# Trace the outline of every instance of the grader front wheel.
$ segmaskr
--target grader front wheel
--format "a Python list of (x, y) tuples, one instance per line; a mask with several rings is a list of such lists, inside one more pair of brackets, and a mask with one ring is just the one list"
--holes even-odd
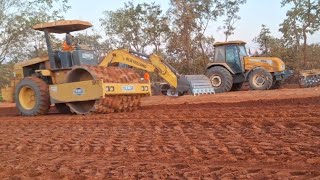
[(50, 106), (50, 101), (48, 89), (48, 85), (42, 80), (36, 77), (26, 77), (20, 81), (16, 87), (15, 92), (15, 99), (16, 105), (21, 115), (27, 116), (31, 116), (47, 114), (49, 110)]

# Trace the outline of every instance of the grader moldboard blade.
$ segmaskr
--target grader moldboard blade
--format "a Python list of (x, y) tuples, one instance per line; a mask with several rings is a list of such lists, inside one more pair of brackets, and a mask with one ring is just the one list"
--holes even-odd
[(187, 75), (185, 76), (190, 85), (191, 92), (194, 96), (198, 95), (207, 94), (215, 94), (215, 92), (214, 88), (211, 83), (208, 77), (204, 75)]

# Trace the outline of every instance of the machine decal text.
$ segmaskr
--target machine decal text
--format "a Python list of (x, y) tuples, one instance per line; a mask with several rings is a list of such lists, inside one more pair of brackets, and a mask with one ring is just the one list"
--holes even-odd
[(58, 87), (56, 86), (50, 86), (50, 90), (53, 92), (57, 92), (58, 91)]
[(94, 59), (94, 55), (89, 53), (82, 53), (82, 58), (87, 59), (89, 60)]
[(126, 62), (127, 61), (136, 65), (140, 66), (144, 68), (146, 68), (146, 65), (142, 63), (141, 63), (129, 58), (126, 58)]
[(132, 86), (122, 86), (122, 90), (125, 91), (134, 91), (134, 87)]
[(273, 61), (271, 60), (255, 59), (250, 59), (251, 62), (259, 62), (269, 64), (269, 65), (273, 65)]

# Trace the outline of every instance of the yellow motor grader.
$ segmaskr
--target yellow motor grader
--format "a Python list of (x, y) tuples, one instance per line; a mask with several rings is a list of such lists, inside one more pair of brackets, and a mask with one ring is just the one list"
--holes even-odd
[(279, 88), (284, 80), (293, 74), (293, 70), (286, 70), (285, 63), (281, 59), (274, 57), (252, 57), (248, 56), (245, 46), (246, 43), (242, 41), (230, 41), (228, 42), (218, 42), (214, 45), (215, 47), (215, 54), (214, 61), (206, 66), (206, 70), (207, 68), (206, 74), (210, 80), (217, 93), (223, 92), (234, 91), (240, 90), (244, 82), (249, 82), (251, 90), (262, 90), (275, 89)]

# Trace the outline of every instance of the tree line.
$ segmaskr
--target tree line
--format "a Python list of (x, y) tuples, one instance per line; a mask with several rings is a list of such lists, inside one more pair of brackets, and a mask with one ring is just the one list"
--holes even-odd
[(260, 46), (261, 53), (255, 53), (258, 55), (274, 56), (279, 57), (284, 60), (289, 67), (293, 69), (297, 72), (301, 70), (307, 69), (311, 69), (320, 68), (320, 46), (319, 42), (312, 44), (308, 44), (308, 40), (309, 36), (319, 31), (320, 27), (320, 1), (312, 0), (282, 0), (281, 5), (283, 7), (290, 7), (286, 14), (286, 18), (279, 26), (279, 30), (282, 34), (282, 37), (278, 38), (275, 37), (270, 33), (270, 29), (264, 24), (262, 25), (260, 33), (254, 40)]
[[(181, 73), (188, 74), (202, 74), (207, 63), (211, 61), (214, 56), (214, 49), (215, 37), (206, 33), (209, 25), (219, 20), (223, 20), (219, 28), (223, 30), (226, 42), (236, 31), (236, 23), (242, 18), (238, 15), (242, 5), (247, 4), (246, 0), (170, 0), (169, 9), (163, 10), (157, 3), (134, 3), (128, 0), (120, 9), (109, 11), (104, 11), (100, 18), (100, 24), (103, 30), (103, 34), (99, 34), (94, 30), (90, 33), (77, 35), (79, 40), (100, 54), (104, 54), (113, 49), (120, 48), (129, 48), (139, 52), (146, 53), (153, 52), (161, 55)], [(17, 62), (39, 56), (46, 55), (46, 48), (43, 34), (30, 29), (34, 24), (56, 20), (63, 19), (63, 15), (70, 7), (68, 0), (35, 0), (31, 1), (9, 0), (0, 0), (0, 86), (6, 84), (11, 77), (12, 65)], [(308, 37), (318, 31), (320, 27), (320, 1), (314, 0), (283, 0), (279, 6), (290, 7), (286, 15), (286, 19), (278, 27), (283, 36), (279, 38), (274, 37), (266, 25), (262, 25), (261, 31), (253, 41), (259, 45), (260, 51), (254, 52), (255, 56), (276, 56), (284, 60), (289, 67), (295, 70), (314, 68), (319, 68), (319, 44), (308, 44)], [(61, 42), (53, 36), (54, 45), (57, 49)]]

